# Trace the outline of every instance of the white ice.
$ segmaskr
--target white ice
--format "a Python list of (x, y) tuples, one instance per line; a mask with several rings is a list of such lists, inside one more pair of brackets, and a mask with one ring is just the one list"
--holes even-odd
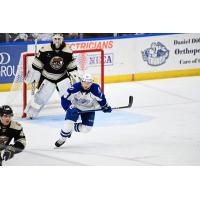
[[(54, 143), (59, 137), (59, 132), (63, 125), (65, 113), (59, 106), (44, 109), (36, 120), (29, 120), (19, 118), (15, 119), (23, 125), (27, 140), (27, 146), (23, 153), (18, 154), (12, 159), (2, 164), (6, 166), (68, 166), (72, 165), (85, 166), (133, 166), (137, 165), (158, 166), (162, 165), (166, 166), (173, 165), (200, 165), (200, 94), (199, 90), (200, 82), (200, 76), (188, 77), (144, 81), (110, 84), (105, 84), (105, 92), (107, 99), (111, 106), (119, 106), (127, 104), (129, 95), (135, 97), (132, 109), (116, 110), (111, 113), (96, 112), (96, 119), (95, 124), (91, 132), (86, 134), (74, 132), (71, 138), (60, 148), (55, 148)], [(4, 103), (6, 93), (0, 93), (0, 104)]]

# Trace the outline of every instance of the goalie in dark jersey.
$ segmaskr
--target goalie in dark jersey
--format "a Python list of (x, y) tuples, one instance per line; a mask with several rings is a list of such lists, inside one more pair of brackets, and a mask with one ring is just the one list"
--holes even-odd
[[(13, 115), (13, 111), (10, 106), (6, 105), (4, 105), (0, 107), (0, 154), (1, 152), (0, 157), (1, 163), (3, 159), (4, 160), (6, 161), (12, 158), (13, 158), (14, 155), (23, 151), (26, 145), (26, 140), (25, 135), (24, 135), (22, 126), (17, 122), (12, 120)], [(12, 145), (11, 143), (12, 139), (14, 139), (14, 143)]]
[(26, 79), (26, 83), (29, 84), (34, 82), (38, 83), (37, 88), (38, 89), (26, 107), (25, 112), (29, 118), (35, 118), (48, 101), (55, 90), (57, 90), (60, 96), (63, 96), (64, 92), (70, 87), (72, 83), (79, 81), (77, 74), (77, 69), (71, 48), (65, 44), (62, 34), (54, 34), (52, 38), (52, 42), (42, 47), (37, 55), (33, 61), (32, 65), (32, 69), (28, 71)]

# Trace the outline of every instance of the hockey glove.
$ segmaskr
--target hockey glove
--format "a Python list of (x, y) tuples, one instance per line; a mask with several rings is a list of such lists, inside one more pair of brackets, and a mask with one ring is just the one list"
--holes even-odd
[(3, 159), (6, 161), (9, 159), (13, 158), (13, 157), (15, 153), (15, 147), (14, 149), (13, 145), (8, 145), (5, 150), (3, 155)]
[(29, 84), (35, 81), (38, 82), (40, 78), (41, 74), (40, 72), (34, 69), (30, 69), (32, 70), (28, 70), (27, 75), (25, 79), (25, 83)]
[(102, 107), (102, 109), (104, 113), (108, 113), (112, 112), (112, 108), (107, 104), (106, 105)]
[(75, 71), (69, 72), (70, 76), (70, 79), (72, 83), (73, 84), (81, 81), (78, 73), (77, 70), (73, 70)]

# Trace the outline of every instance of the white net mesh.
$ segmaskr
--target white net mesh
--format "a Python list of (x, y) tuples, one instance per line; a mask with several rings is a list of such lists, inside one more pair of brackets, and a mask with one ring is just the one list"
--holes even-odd
[(82, 53), (75, 53), (74, 56), (76, 59), (76, 65), (77, 65), (80, 76), (85, 72), (92, 74), (93, 77), (95, 82), (102, 86), (101, 69), (101, 54), (98, 52), (84, 52)]
[[(28, 53), (24, 52), (26, 53), (22, 53), (20, 59), (15, 77), (9, 93), (8, 94), (7, 98), (6, 103), (12, 107), (15, 114), (15, 116), (19, 117), (21, 116), (23, 112), (24, 98), (24, 93), (23, 89), (24, 85), (24, 68), (23, 55)], [(35, 56), (28, 56), (27, 59), (26, 63), (27, 65), (27, 70), (31, 68), (31, 64), (34, 57)], [(26, 95), (29, 96), (31, 86), (29, 85), (27, 85), (27, 89), (30, 89), (26, 91)]]

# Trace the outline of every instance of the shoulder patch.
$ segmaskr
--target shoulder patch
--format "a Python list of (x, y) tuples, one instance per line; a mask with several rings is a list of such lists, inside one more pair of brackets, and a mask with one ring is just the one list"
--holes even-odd
[(12, 128), (16, 130), (21, 130), (22, 128), (21, 124), (15, 121), (11, 121), (10, 129), (11, 128)]
[(15, 123), (19, 126), (21, 126), (21, 124), (17, 122)]
[(47, 45), (41, 47), (40, 51), (43, 52), (48, 51), (52, 51), (51, 44), (47, 44)]
[(71, 47), (70, 47), (67, 45), (61, 50), (68, 53), (73, 53)]

